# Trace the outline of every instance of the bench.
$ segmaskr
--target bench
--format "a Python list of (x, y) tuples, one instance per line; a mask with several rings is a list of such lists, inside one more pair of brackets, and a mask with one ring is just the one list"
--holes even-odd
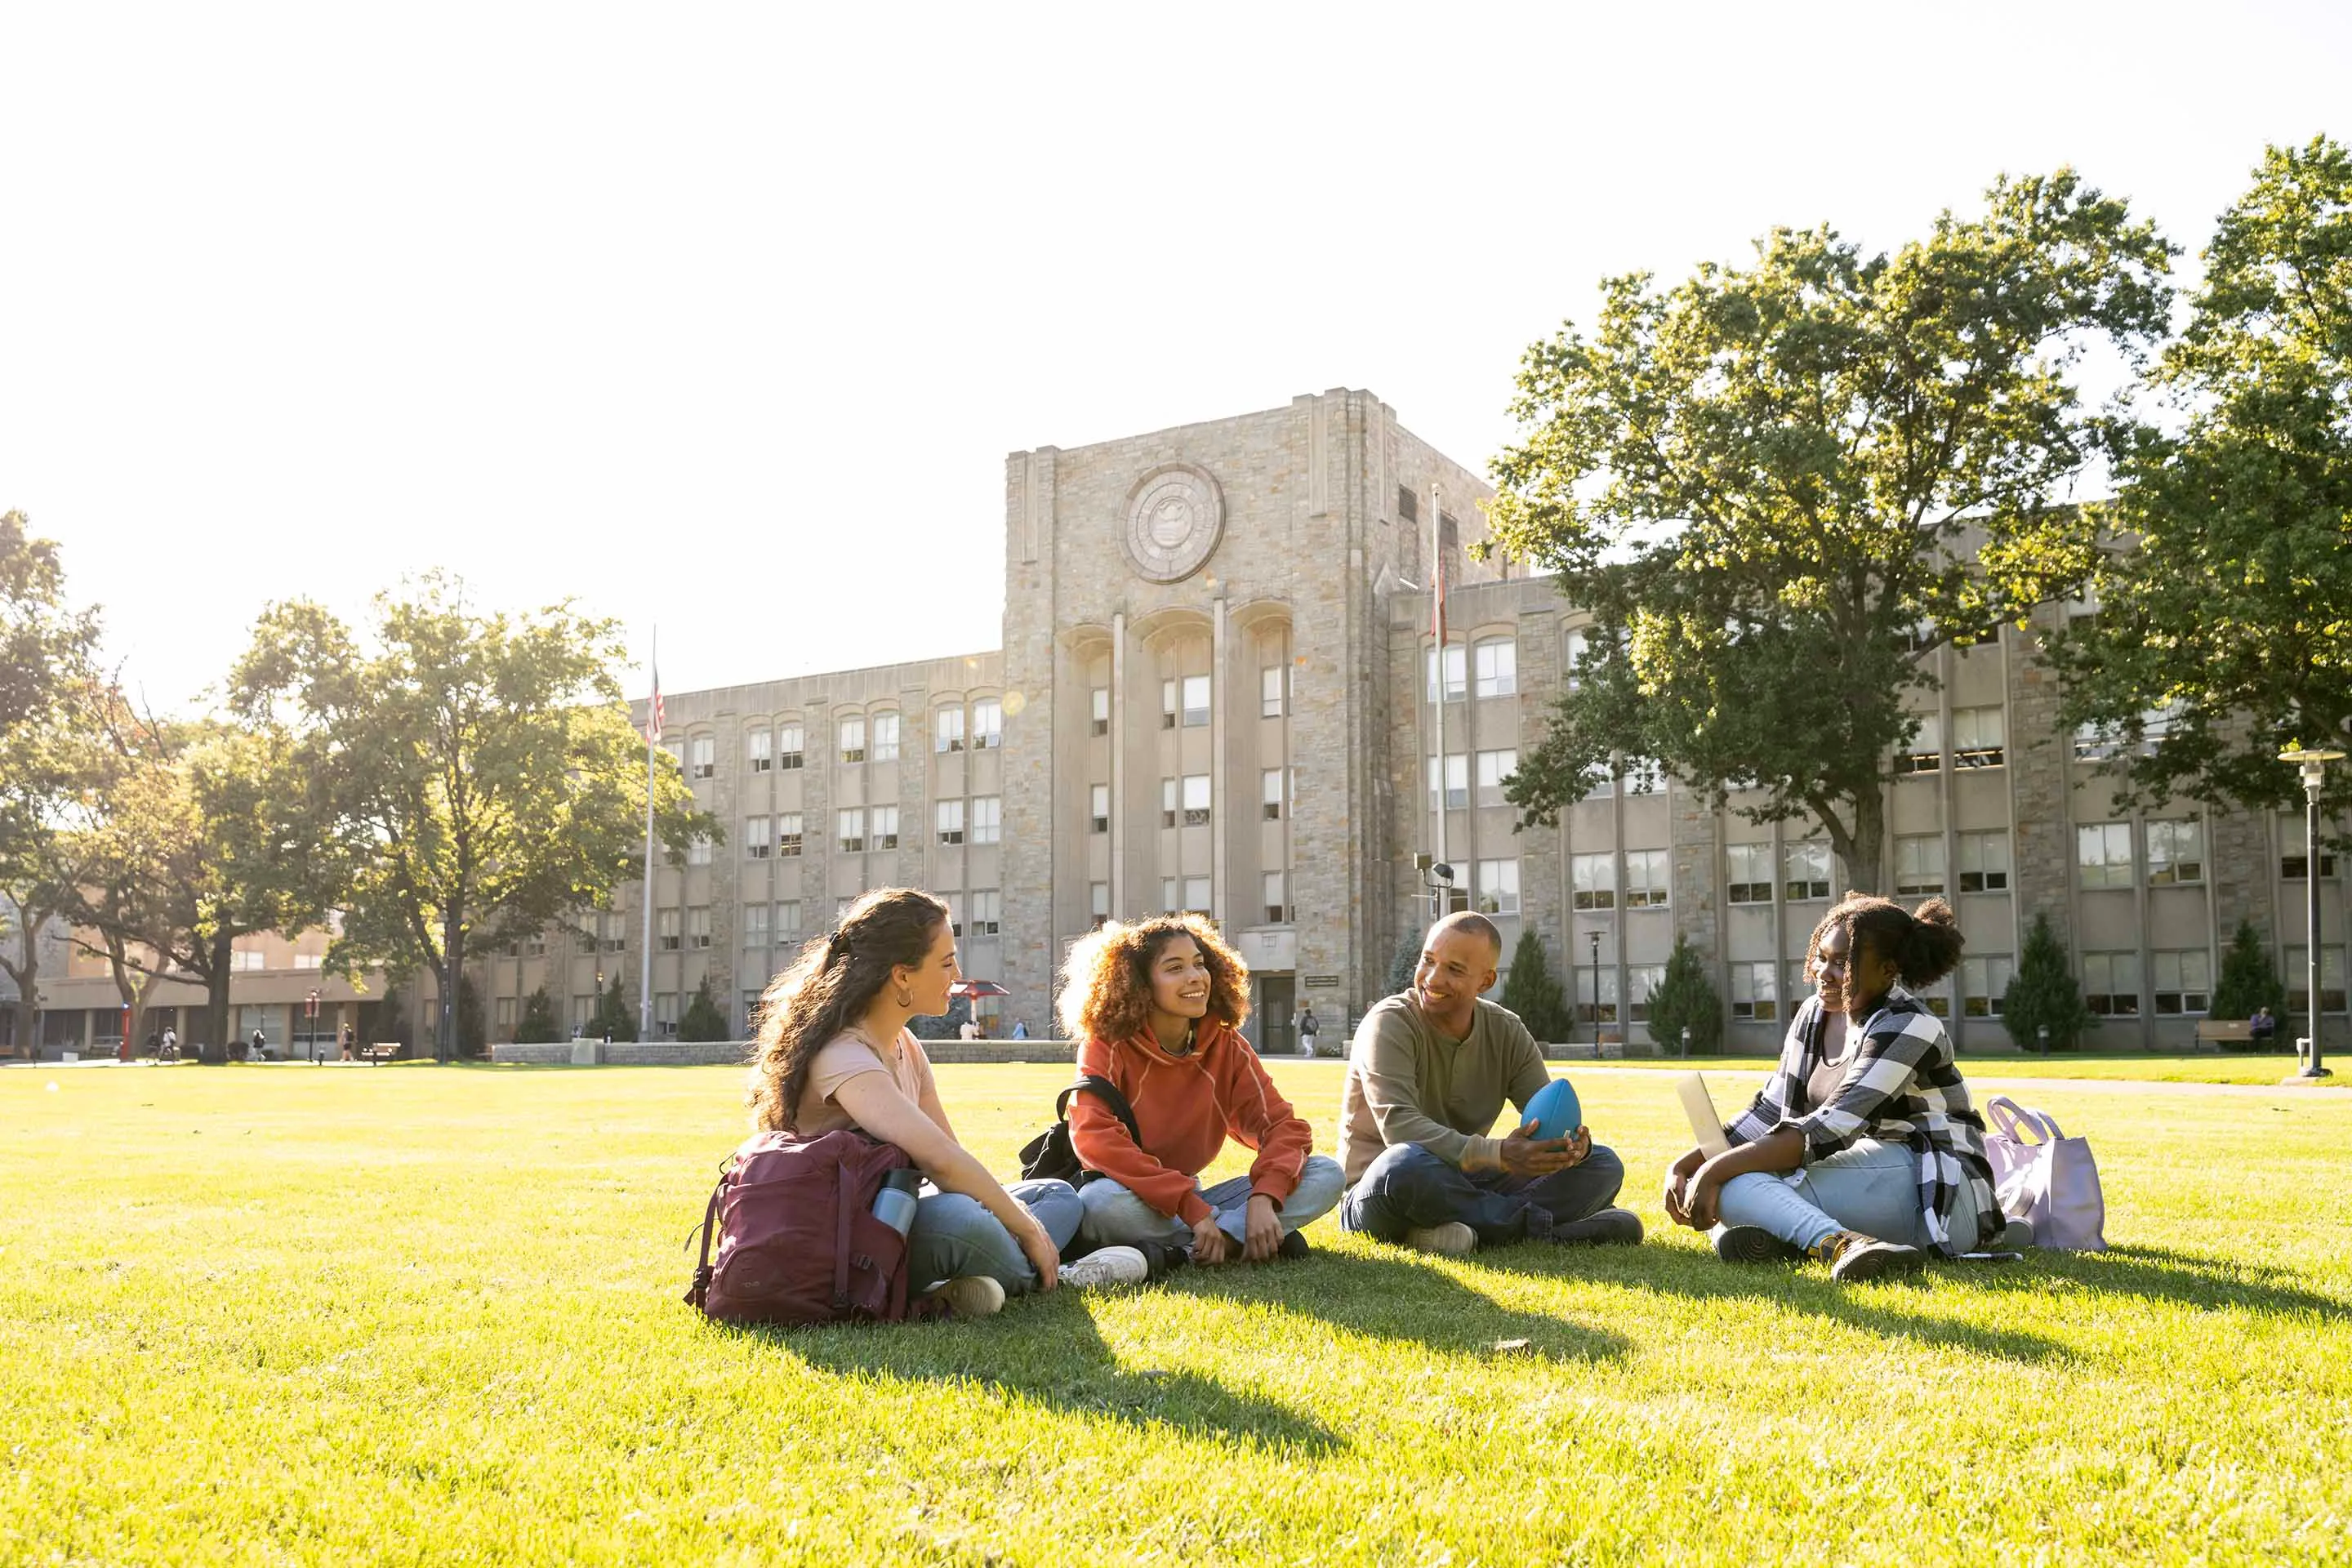
[(2212, 1047), (2221, 1049), (2224, 1041), (2243, 1048), (2251, 1045), (2252, 1038), (2251, 1020), (2224, 1020), (2210, 1018), (2199, 1021), (2194, 1035), (2200, 1047)]
[(360, 1047), (358, 1054), (359, 1059), (371, 1065), (379, 1065), (395, 1060), (404, 1047), (397, 1042), (387, 1044), (373, 1044)]

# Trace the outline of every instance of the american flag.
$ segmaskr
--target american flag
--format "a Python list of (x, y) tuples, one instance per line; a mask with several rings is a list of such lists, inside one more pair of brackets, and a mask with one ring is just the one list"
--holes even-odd
[(646, 733), (649, 743), (657, 742), (666, 725), (666, 709), (659, 685), (657, 666), (654, 669), (653, 689), (649, 709), (648, 725)]

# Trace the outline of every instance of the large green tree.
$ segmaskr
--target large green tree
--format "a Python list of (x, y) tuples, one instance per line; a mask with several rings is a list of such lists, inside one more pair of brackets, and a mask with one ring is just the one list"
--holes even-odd
[[(2105, 559), (2095, 579), (2097, 611), (2053, 642), (2068, 721), (2103, 725), (2124, 741), (2113, 763), (2132, 799), (2181, 796), (2263, 809), (2302, 805), (2296, 773), (2274, 759), (2284, 742), (2342, 746), (2352, 735), (2352, 151), (2323, 137), (2301, 148), (2269, 148), (2251, 189), (2223, 215), (2208, 249), (2188, 329), (2165, 352), (2155, 379), (2177, 415), (2172, 429), (2137, 421), (2118, 427), (2115, 522), (2131, 546)], [(2352, 769), (2331, 769), (2325, 805), (2352, 808)]]
[(1905, 700), (1934, 686), (1930, 649), (1982, 636), (2082, 579), (2093, 552), (2088, 523), (2063, 498), (2093, 447), (2069, 368), (2088, 342), (2105, 337), (2133, 355), (2166, 326), (2169, 248), (2150, 226), (2063, 171), (1994, 184), (1978, 217), (1940, 216), (1927, 237), (1869, 257), (1826, 228), (1772, 231), (1747, 268), (1706, 266), (1669, 291), (1643, 273), (1609, 279), (1595, 335), (1567, 328), (1524, 356), (1513, 408), (1523, 436), (1495, 460), (1494, 539), (1504, 549), (1559, 572), (1563, 592), (1592, 610), (1596, 635), (1542, 746), (1523, 758), (1507, 794), (1530, 820), (1548, 822), (1622, 757), (1651, 757), (1716, 799), (1755, 787), (1754, 819), (1811, 818), (1831, 841), (1856, 888), (1878, 888), (1890, 752), (1916, 731)]
[[(457, 981), (475, 942), (502, 942), (579, 916), (638, 871), (647, 808), (646, 750), (620, 695), (622, 652), (615, 623), (583, 616), (567, 603), (528, 613), (480, 612), (467, 605), (458, 579), (436, 573), (378, 599), (365, 641), (321, 606), (303, 601), (271, 605), (231, 679), (232, 699), (240, 714), (289, 731), (310, 779), (326, 794), (337, 853), (346, 857), (342, 928), (329, 962), (347, 971), (369, 963), (431, 970), (439, 986), (438, 1054), (446, 1060), (457, 1051)], [(675, 760), (659, 752), (653, 783), (656, 833), (677, 855), (692, 837), (717, 837), (716, 824), (697, 812)]]

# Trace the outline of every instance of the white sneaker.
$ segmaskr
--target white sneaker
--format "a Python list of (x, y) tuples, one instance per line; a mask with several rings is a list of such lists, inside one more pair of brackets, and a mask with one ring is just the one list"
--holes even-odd
[(1058, 1269), (1057, 1276), (1059, 1286), (1075, 1289), (1088, 1289), (1109, 1285), (1144, 1284), (1149, 1276), (1149, 1267), (1143, 1253), (1129, 1245), (1102, 1247)]
[(1412, 1249), (1450, 1256), (1464, 1256), (1475, 1250), (1477, 1244), (1476, 1233), (1464, 1222), (1448, 1222), (1435, 1226), (1412, 1228), (1407, 1232), (1403, 1243)]
[(947, 1302), (955, 1316), (975, 1318), (998, 1313), (1005, 1305), (1006, 1294), (1001, 1283), (987, 1276), (966, 1276), (952, 1279), (935, 1288), (929, 1294)]

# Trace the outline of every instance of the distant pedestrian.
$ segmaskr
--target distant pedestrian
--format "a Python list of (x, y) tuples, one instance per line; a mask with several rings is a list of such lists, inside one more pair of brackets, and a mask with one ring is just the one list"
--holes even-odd
[(179, 1059), (179, 1049), (178, 1037), (174, 1027), (168, 1026), (163, 1030), (160, 1056), (163, 1061), (175, 1062)]
[(2259, 1052), (2271, 1048), (2278, 1028), (2278, 1021), (2265, 1005), (2258, 1008), (2250, 1022), (2250, 1039), (2252, 1049)]
[(1316, 1056), (1316, 1040), (1320, 1027), (1310, 1004), (1302, 1013), (1298, 1021), (1299, 1056), (1311, 1058)]
[(340, 1059), (347, 1062), (355, 1060), (355, 1027), (348, 1022), (341, 1026), (339, 1036)]
[(1016, 1021), (1010, 1037), (1016, 1041), (1025, 1041), (1031, 1037), (1025, 1019)]
[(959, 1038), (967, 1041), (973, 1041), (982, 1038), (981, 1027), (975, 1020), (967, 1018), (959, 1029)]
[(249, 1043), (249, 1059), (257, 1061), (264, 1061), (268, 1059), (268, 1042), (263, 1029), (257, 1026), (252, 1034)]

